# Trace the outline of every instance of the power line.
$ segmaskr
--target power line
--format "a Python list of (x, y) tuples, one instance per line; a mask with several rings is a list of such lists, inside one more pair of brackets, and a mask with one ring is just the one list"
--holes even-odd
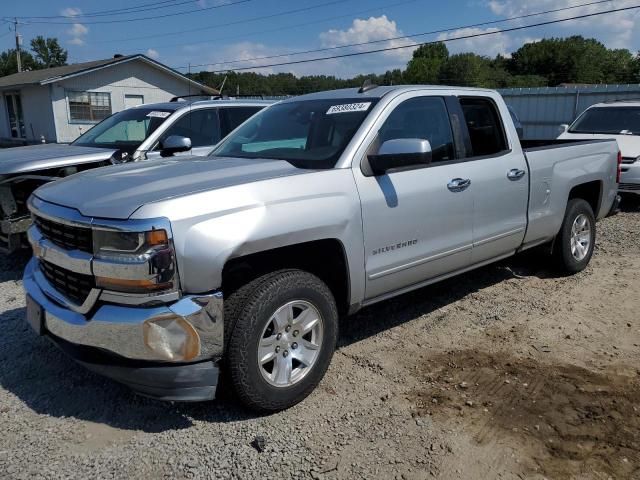
[(283, 15), (287, 15), (305, 12), (315, 9), (338, 4), (351, 0), (334, 0), (324, 3), (280, 12), (236, 21), (210, 25), (209, 26), (171, 32), (165, 32), (157, 34), (136, 37), (122, 38), (111, 40), (91, 42), (95, 44), (116, 43), (153, 38), (179, 35), (217, 28), (232, 26), (268, 19), (275, 18)]
[(640, 5), (633, 6), (586, 14), (569, 17), (562, 19), (552, 20), (521, 26), (506, 28), (492, 31), (466, 35), (446, 39), (392, 47), (382, 48), (361, 52), (354, 52), (337, 55), (290, 61), (270, 64), (213, 71), (210, 73), (223, 73), (233, 71), (255, 70), (265, 68), (314, 62), (358, 56), (417, 47), (425, 45), (441, 43), (448, 43), (454, 41), (482, 37), (548, 25), (598, 16), (607, 14), (633, 10), (640, 8)]
[[(92, 12), (84, 13), (80, 13), (73, 15), (60, 15), (38, 16), (18, 16), (19, 19), (46, 19), (83, 18), (94, 17), (132, 13), (137, 13), (141, 11), (152, 10), (177, 6), (185, 4), (192, 4), (194, 0), (188, 0), (177, 3), (177, 0), (162, 0), (164, 1), (141, 4), (137, 6)], [(163, 5), (164, 4), (172, 4), (170, 5)]]
[[(208, 44), (219, 41), (257, 35), (282, 31), (305, 26), (317, 24), (344, 18), (348, 18), (353, 16), (391, 8), (417, 2), (422, 0), (407, 0), (399, 2), (385, 5), (381, 5), (377, 7), (357, 11), (342, 15), (327, 17), (312, 21), (290, 25), (259, 31), (251, 32), (243, 34), (231, 35), (212, 38), (205, 41), (197, 42), (190, 42), (183, 44), (178, 44), (174, 43), (161, 45), (153, 45), (153, 48), (167, 48), (185, 45), (191, 45)], [(176, 67), (182, 69), (187, 67)], [(602, 0), (606, 2), (611, 0)]]
[[(208, 7), (188, 10), (160, 15), (145, 17), (127, 19), (115, 20), (82, 21), (81, 24), (106, 24), (131, 22), (151, 20), (195, 13), (246, 3), (253, 1), (254, 0), (236, 0), (238, 1), (215, 5)], [(29, 21), (28, 24), (68, 25), (78, 23), (78, 21), (64, 22), (56, 22), (36, 20), (37, 21)]]
[[(369, 41), (308, 50), (243, 59), (221, 61), (214, 63), (196, 64), (192, 64), (191, 67), (213, 66), (220, 65), (228, 65), (252, 61), (286, 57), (341, 49), (367, 45), (391, 41), (400, 40), (448, 32), (458, 30), (498, 24), (532, 17), (545, 15), (604, 3), (608, 3), (612, 0), (600, 0), (583, 4), (560, 8), (527, 14), (496, 20), (449, 28), (414, 34), (405, 35), (376, 40)], [(181, 70), (187, 67), (174, 67)]]

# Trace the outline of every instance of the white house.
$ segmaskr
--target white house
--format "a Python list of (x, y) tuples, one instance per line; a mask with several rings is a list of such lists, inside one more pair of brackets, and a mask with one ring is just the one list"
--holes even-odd
[(20, 143), (49, 142), (70, 142), (92, 126), (113, 113), (143, 103), (165, 102), (176, 96), (195, 94), (213, 95), (219, 92), (194, 81), (174, 70), (146, 56), (139, 54), (127, 56), (117, 55), (113, 58), (46, 69), (17, 73), (0, 78), (0, 140)]

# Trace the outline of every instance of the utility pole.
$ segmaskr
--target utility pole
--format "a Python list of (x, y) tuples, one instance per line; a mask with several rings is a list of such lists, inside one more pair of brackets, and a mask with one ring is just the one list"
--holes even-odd
[(18, 23), (17, 18), (14, 18), (14, 27), (15, 35), (16, 49), (16, 53), (17, 69), (18, 73), (22, 71), (21, 55), (20, 51), (21, 41), (21, 37), (18, 32)]

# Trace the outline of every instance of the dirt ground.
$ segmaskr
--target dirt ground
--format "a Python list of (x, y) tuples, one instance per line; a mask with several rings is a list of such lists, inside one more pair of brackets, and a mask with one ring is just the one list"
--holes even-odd
[[(596, 253), (588, 270), (571, 277), (557, 277), (539, 251), (523, 255), (371, 307), (342, 323), (338, 349), (328, 373), (316, 392), (298, 406), (275, 415), (256, 417), (227, 401), (194, 405), (161, 403), (137, 397), (124, 388), (77, 367), (43, 339), (36, 338), (24, 323), (24, 308), (19, 277), (20, 260), (14, 260), (0, 275), (0, 321), (4, 328), (0, 346), (0, 478), (167, 478), (432, 479), (640, 479), (640, 206), (629, 204), (621, 214), (599, 222)], [(257, 435), (264, 438), (266, 447), (260, 452), (251, 445)]]
[(588, 270), (573, 277), (556, 277), (541, 252), (531, 253), (403, 297), (401, 301), (372, 309), (361, 316), (360, 323), (375, 317), (399, 314), (393, 310), (401, 308), (400, 318), (417, 314), (419, 319), (406, 322), (396, 321), (397, 326), (381, 335), (397, 342), (382, 346), (368, 341), (349, 346), (349, 356), (374, 365), (382, 365), (381, 373), (397, 385), (395, 401), (411, 411), (419, 424), (426, 424), (448, 447), (430, 473), (440, 478), (574, 478), (612, 479), (640, 478), (640, 303), (640, 216), (634, 203), (619, 215), (600, 223), (597, 252)]

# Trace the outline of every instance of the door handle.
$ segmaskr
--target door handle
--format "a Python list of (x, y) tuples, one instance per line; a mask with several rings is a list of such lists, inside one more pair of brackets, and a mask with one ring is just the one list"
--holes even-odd
[(469, 179), (455, 178), (450, 181), (447, 185), (448, 189), (453, 192), (460, 192), (468, 188), (471, 184), (471, 180)]
[(516, 169), (511, 169), (507, 174), (507, 178), (514, 181), (521, 179), (526, 174), (526, 170)]

